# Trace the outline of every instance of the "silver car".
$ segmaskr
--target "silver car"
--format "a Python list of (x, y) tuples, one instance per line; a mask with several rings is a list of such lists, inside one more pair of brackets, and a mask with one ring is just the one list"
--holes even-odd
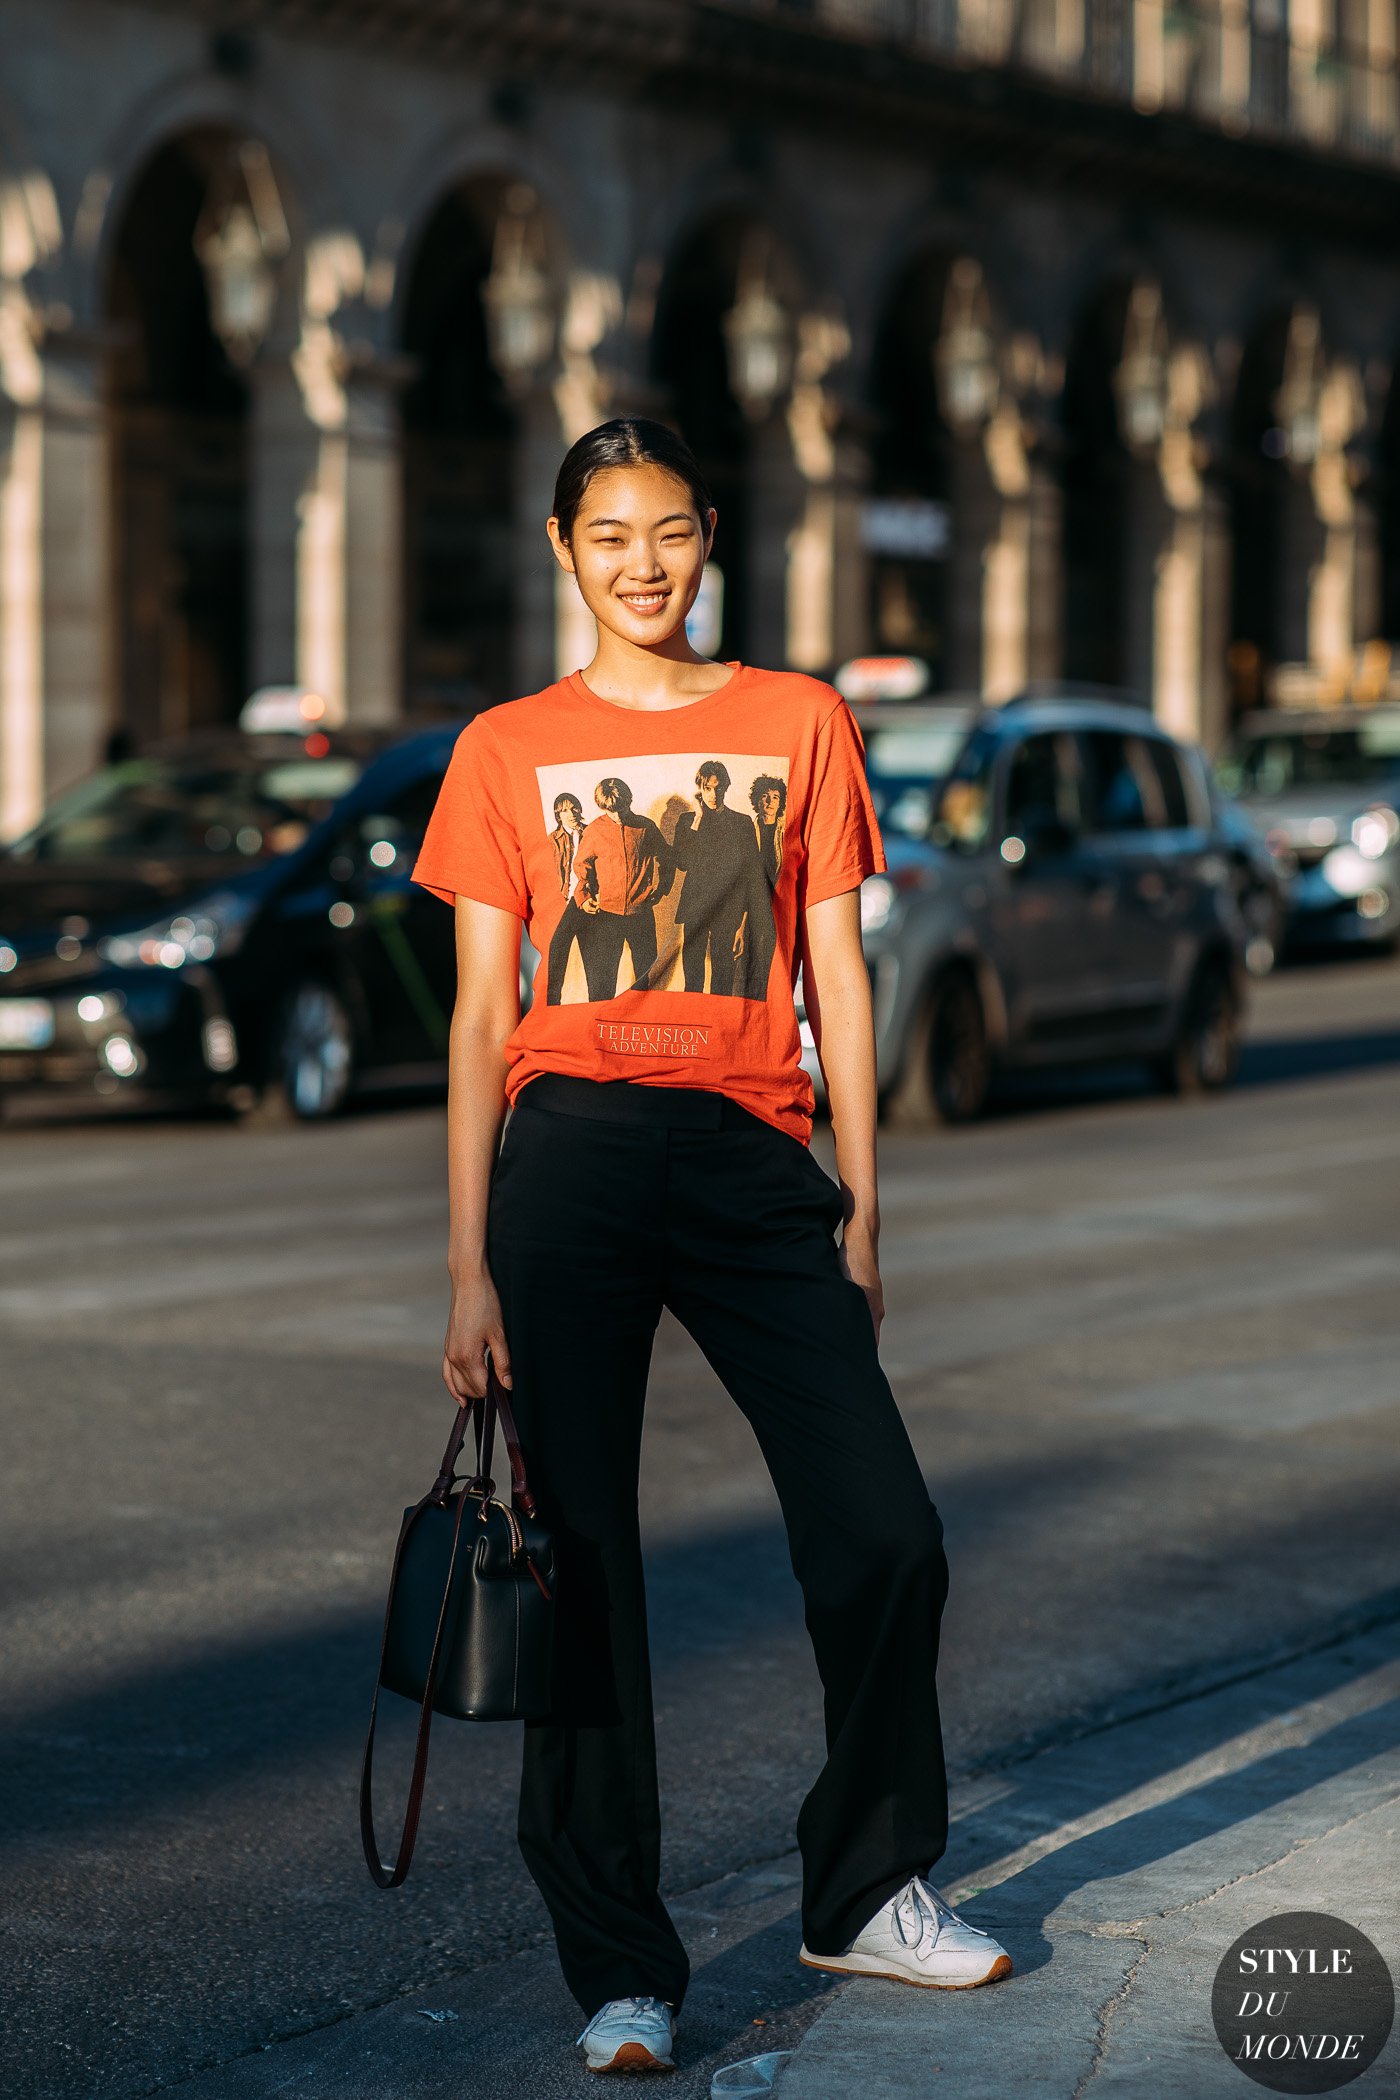
[(1304, 713), (1276, 710), (1245, 717), (1217, 771), (1264, 837), (1290, 881), (1287, 937), (1295, 945), (1344, 943), (1389, 946), (1400, 936), (1400, 706)]
[[(922, 839), (886, 829), (887, 873), (867, 879), (861, 897), (864, 943), (873, 986), (880, 1097), (886, 1113), (899, 1121), (965, 1121), (980, 1113), (997, 1069), (1030, 1069), (1128, 1057), (1146, 1059), (1159, 1083), (1172, 1092), (1224, 1086), (1237, 1070), (1249, 939), (1203, 763), (1136, 706), (1058, 697), (1010, 702), (978, 714), (931, 800), (929, 824)], [(815, 1050), (804, 1018), (804, 1062), (819, 1086)]]

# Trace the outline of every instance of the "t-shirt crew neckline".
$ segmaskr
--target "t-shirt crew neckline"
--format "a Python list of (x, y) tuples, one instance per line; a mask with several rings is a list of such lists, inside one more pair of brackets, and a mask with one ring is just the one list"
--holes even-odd
[(664, 720), (680, 716), (690, 716), (699, 710), (729, 697), (750, 672), (750, 667), (737, 660), (726, 660), (732, 675), (719, 687), (690, 701), (664, 708), (634, 708), (612, 701), (597, 693), (587, 683), (580, 668), (568, 674), (565, 682), (577, 696), (614, 717), (621, 716), (636, 720)]

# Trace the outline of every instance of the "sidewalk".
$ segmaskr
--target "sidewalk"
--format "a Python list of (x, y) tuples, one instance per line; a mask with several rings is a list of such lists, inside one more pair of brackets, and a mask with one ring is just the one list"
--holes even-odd
[[(1252, 2085), (1222, 2053), (1211, 2025), (1210, 1990), (1218, 1960), (1244, 1929), (1286, 1909), (1328, 1910), (1367, 1933), (1400, 1975), (1400, 1624), (1390, 1624), (955, 1787), (952, 1844), (938, 1875), (945, 1892), (1010, 1946), (1018, 1973), (1003, 1985), (951, 1995), (860, 1981), (836, 1985), (796, 1964), (798, 1867), (794, 1853), (669, 1899), (696, 1967), (666, 2100), (707, 2100), (714, 2071), (764, 2051), (790, 2051), (775, 2092), (783, 2100), (1107, 2100), (1246, 2100)], [(612, 2089), (584, 2074), (570, 2045), (579, 2023), (545, 1935), (536, 1947), (316, 2030), (271, 2039), (260, 2049), (163, 2089), (196, 2100), (580, 2100)], [(1400, 2032), (1356, 2088), (1362, 2100), (1400, 2092)]]
[[(935, 1993), (859, 1979), (839, 1986), (778, 2078), (778, 2100), (1009, 2100), (1109, 2100), (1230, 2100), (1260, 2090), (1223, 2053), (1211, 2023), (1211, 1989), (1217, 1965), (1238, 1935), (1271, 1915), (1292, 1910), (1328, 1911), (1368, 1934), (1400, 1981), (1400, 1630), (1391, 1625), (1208, 1695), (1051, 1751), (955, 1797), (954, 1837), (938, 1877), (948, 1897), (1011, 1949), (1018, 1973), (1004, 1984), (966, 1993)], [(1355, 2083), (1364, 2098), (1400, 2092), (1400, 2033), (1394, 2033), (1378, 2062)]]

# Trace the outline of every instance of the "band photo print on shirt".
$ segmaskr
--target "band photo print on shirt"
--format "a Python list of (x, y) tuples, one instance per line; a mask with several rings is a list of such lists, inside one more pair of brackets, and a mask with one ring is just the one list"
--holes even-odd
[(547, 949), (547, 1003), (554, 1005), (606, 1000), (630, 990), (686, 992), (763, 1000), (776, 947), (773, 896), (782, 868), (789, 765), (787, 757), (705, 751), (583, 761), (536, 768), (543, 822), (555, 852), (562, 910)]

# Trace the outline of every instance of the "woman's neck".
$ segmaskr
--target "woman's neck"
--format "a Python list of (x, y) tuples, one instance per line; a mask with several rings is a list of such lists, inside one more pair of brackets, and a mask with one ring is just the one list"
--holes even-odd
[(643, 711), (659, 711), (688, 704), (727, 683), (733, 673), (730, 666), (707, 659), (694, 650), (681, 627), (674, 635), (650, 648), (634, 644), (600, 626), (597, 650), (581, 675), (592, 691), (615, 704)]

